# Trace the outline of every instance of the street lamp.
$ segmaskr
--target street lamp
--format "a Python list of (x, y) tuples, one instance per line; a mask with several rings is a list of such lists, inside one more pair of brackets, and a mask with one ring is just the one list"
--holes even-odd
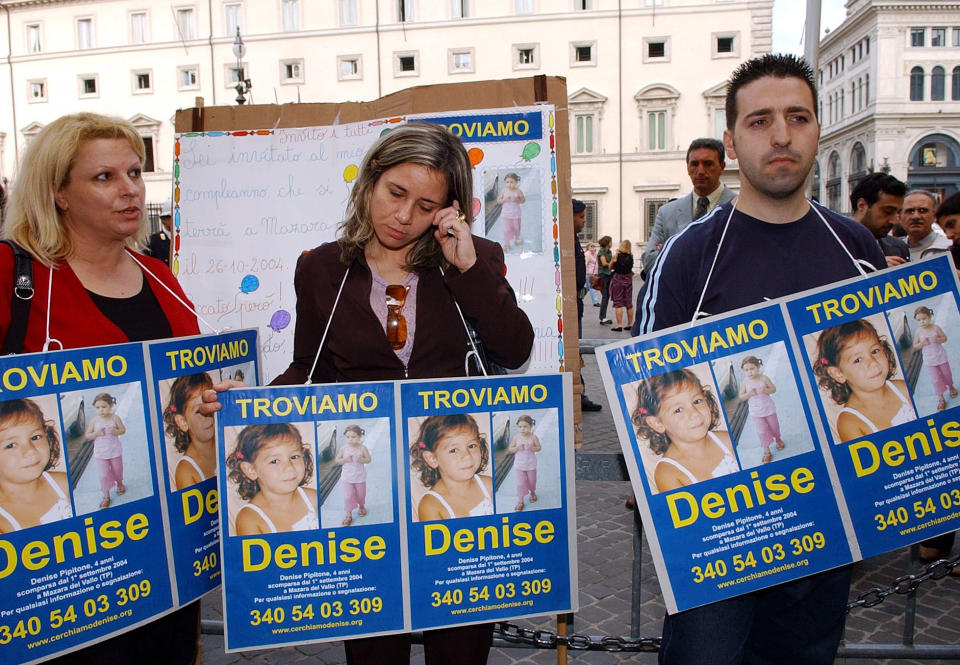
[(249, 93), (252, 87), (251, 79), (244, 77), (244, 71), (242, 59), (246, 52), (246, 48), (240, 34), (240, 29), (238, 25), (236, 32), (236, 36), (232, 48), (234, 54), (237, 59), (238, 82), (235, 87), (238, 94), (235, 101), (241, 106), (247, 101), (245, 95)]

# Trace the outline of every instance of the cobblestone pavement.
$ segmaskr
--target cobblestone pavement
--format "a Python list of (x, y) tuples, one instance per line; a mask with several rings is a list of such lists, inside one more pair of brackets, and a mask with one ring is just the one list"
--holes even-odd
[[(633, 515), (623, 507), (630, 488), (625, 482), (582, 481), (577, 484), (580, 609), (569, 632), (591, 635), (628, 635), (630, 631), (632, 538)], [(956, 611), (960, 587), (960, 577), (952, 576), (923, 584), (918, 592), (915, 644), (960, 645), (960, 612)], [(235, 663), (337, 665), (345, 662), (341, 642), (324, 643), (230, 654), (224, 653), (221, 635), (204, 635), (202, 639), (202, 664), (215, 665)], [(875, 608), (854, 610), (848, 617), (845, 638), (847, 644), (897, 644), (903, 639), (905, 596), (892, 596)], [(584, 451), (619, 451), (619, 445), (594, 356), (586, 355), (583, 375), (589, 397), (605, 406), (601, 412), (583, 414)], [(911, 571), (910, 550), (902, 550), (856, 564), (852, 596), (876, 586), (887, 586), (897, 577)], [(642, 551), (642, 575), (639, 636), (658, 637), (664, 608), (645, 539)], [(488, 662), (492, 665), (550, 665), (558, 662), (555, 651), (512, 648), (494, 649)], [(656, 654), (624, 654), (569, 651), (568, 662), (595, 665), (622, 663), (656, 663)], [(608, 331), (611, 326), (599, 326), (597, 312), (587, 300), (584, 314), (584, 339), (614, 339), (627, 334)], [(837, 663), (873, 663), (946, 665), (957, 661), (937, 660), (914, 661), (838, 658)], [(219, 590), (203, 599), (203, 617), (221, 619)], [(554, 628), (553, 616), (539, 621), (519, 621), (522, 626)], [(423, 664), (421, 648), (414, 646), (412, 664)]]

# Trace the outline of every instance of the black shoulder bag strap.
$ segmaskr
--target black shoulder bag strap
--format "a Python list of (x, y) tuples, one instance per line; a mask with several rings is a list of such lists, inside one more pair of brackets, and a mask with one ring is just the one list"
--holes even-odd
[(14, 255), (13, 297), (11, 301), (11, 315), (10, 324), (4, 340), (0, 355), (7, 355), (21, 352), (25, 341), (27, 326), (31, 303), (34, 294), (33, 271), (33, 258), (29, 253), (17, 244), (9, 240), (0, 240), (10, 246)]

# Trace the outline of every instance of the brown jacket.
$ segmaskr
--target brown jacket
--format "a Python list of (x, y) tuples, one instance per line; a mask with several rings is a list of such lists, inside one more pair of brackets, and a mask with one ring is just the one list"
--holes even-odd
[[(370, 307), (371, 274), (363, 256), (354, 259), (312, 380), (316, 383), (345, 382), (464, 376), (464, 356), (468, 349), (467, 334), (454, 306), (454, 297), (483, 341), (488, 359), (509, 368), (519, 367), (528, 359), (533, 343), (533, 329), (525, 313), (518, 307), (515, 294), (506, 280), (502, 248), (496, 243), (474, 236), (478, 262), (464, 273), (451, 266), (443, 277), (438, 268), (420, 272), (417, 293), (417, 323), (412, 354), (406, 371), (387, 341), (382, 325)], [(346, 269), (339, 259), (340, 247), (333, 241), (301, 255), (295, 274), (297, 309), (293, 363), (271, 383), (279, 385), (305, 382)]]

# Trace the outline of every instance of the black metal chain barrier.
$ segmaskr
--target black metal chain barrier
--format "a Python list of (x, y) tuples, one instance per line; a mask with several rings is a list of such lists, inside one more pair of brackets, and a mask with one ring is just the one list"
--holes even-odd
[(847, 608), (848, 613), (853, 609), (859, 607), (873, 607), (881, 603), (889, 596), (894, 594), (905, 595), (913, 592), (924, 582), (931, 579), (938, 580), (950, 574), (956, 566), (960, 566), (960, 555), (952, 559), (941, 559), (931, 563), (920, 573), (903, 575), (895, 579), (892, 584), (886, 587), (873, 587), (848, 603)]
[[(578, 634), (560, 635), (549, 629), (534, 629), (526, 628), (507, 622), (498, 622), (495, 627), (495, 636), (510, 644), (521, 644), (540, 649), (555, 649), (560, 645), (572, 650), (619, 652), (658, 652), (662, 640), (658, 637), (633, 638), (620, 636), (591, 636)], [(943, 559), (930, 563), (921, 573), (904, 575), (895, 579), (892, 584), (886, 587), (875, 587), (865, 592), (847, 604), (847, 612), (859, 607), (873, 607), (881, 603), (890, 595), (905, 595), (916, 591), (922, 583), (928, 580), (938, 580), (944, 578), (960, 565), (960, 555), (952, 559)]]
[(523, 644), (541, 649), (555, 649), (560, 645), (572, 650), (620, 652), (657, 652), (660, 646), (661, 638), (635, 638), (616, 636), (590, 636), (577, 634), (559, 635), (554, 631), (547, 629), (529, 629), (507, 622), (497, 622), (494, 635), (511, 644)]

